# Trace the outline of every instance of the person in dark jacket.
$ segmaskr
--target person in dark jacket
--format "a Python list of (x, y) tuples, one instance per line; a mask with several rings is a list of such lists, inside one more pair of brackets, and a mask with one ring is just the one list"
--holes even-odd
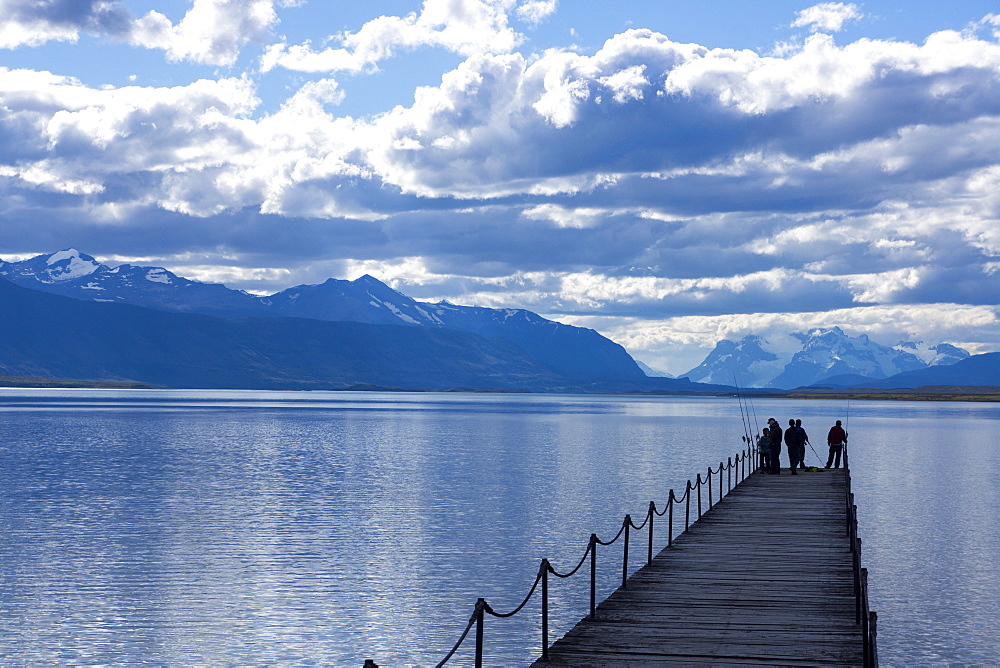
[(837, 420), (835, 425), (829, 431), (828, 436), (829, 456), (825, 468), (830, 469), (832, 464), (834, 468), (839, 468), (843, 446), (847, 443), (847, 434), (841, 425), (841, 421)]
[(790, 419), (788, 426), (784, 433), (784, 440), (789, 460), (790, 471), (793, 475), (798, 474), (796, 470), (799, 459), (799, 448), (804, 445), (801, 440), (801, 436), (800, 432), (796, 427), (794, 419)]
[(782, 437), (782, 430), (779, 424), (774, 418), (769, 418), (770, 430), (770, 451), (769, 455), (770, 469), (769, 473), (776, 474), (780, 474), (780, 462), (779, 458), (781, 449)]
[(806, 445), (809, 441), (808, 436), (802, 425), (801, 419), (796, 419), (795, 424), (797, 429), (800, 433), (799, 455), (798, 459), (799, 463), (799, 468), (803, 470), (807, 468), (804, 461), (806, 450)]

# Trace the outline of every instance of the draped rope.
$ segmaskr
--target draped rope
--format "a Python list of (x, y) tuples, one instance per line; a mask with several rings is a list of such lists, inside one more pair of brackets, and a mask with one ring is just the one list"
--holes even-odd
[[(474, 625), (481, 622), (484, 613), (499, 618), (509, 618), (521, 611), (530, 601), (549, 572), (559, 578), (568, 578), (576, 574), (590, 558), (594, 559), (596, 555), (596, 545), (609, 546), (615, 544), (625, 533), (628, 527), (639, 531), (651, 522), (653, 515), (662, 516), (668, 513), (673, 505), (689, 501), (693, 490), (700, 496), (702, 485), (710, 484), (712, 475), (721, 475), (726, 472), (736, 470), (737, 486), (746, 478), (746, 466), (743, 467), (743, 475), (740, 475), (742, 465), (748, 461), (753, 462), (758, 461), (757, 447), (751, 443), (748, 448), (738, 453), (724, 464), (721, 461), (717, 468), (708, 467), (708, 477), (703, 479), (702, 474), (698, 472), (694, 485), (689, 479), (683, 494), (678, 497), (671, 488), (662, 512), (657, 510), (655, 502), (650, 501), (644, 520), (638, 526), (633, 522), (630, 515), (626, 515), (617, 534), (611, 540), (603, 541), (593, 534), (584, 553), (574, 568), (566, 573), (560, 573), (553, 568), (547, 559), (542, 559), (538, 572), (526, 595), (518, 606), (509, 612), (497, 613), (484, 598), (478, 600), (468, 623), (458, 640), (441, 662), (437, 664), (438, 668), (445, 665), (454, 655), (466, 639)], [(480, 665), (482, 648), (477, 646), (477, 665)], [(477, 636), (477, 644), (482, 635), (480, 626)], [(686, 532), (688, 528), (679, 531), (678, 536)], [(543, 603), (543, 615), (547, 615), (547, 611)], [(543, 619), (543, 626), (547, 627), (547, 619)], [(720, 492), (719, 501), (726, 494)], [(726, 491), (727, 495), (735, 486)], [(542, 649), (547, 653), (547, 647)], [(701, 516), (699, 503), (699, 517)]]

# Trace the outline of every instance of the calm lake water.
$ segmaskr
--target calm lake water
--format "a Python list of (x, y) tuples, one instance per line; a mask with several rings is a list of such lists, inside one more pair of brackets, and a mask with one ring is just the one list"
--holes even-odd
[[(654, 397), (178, 391), (0, 390), (0, 664), (319, 664), (359, 666), (369, 657), (386, 666), (435, 664), (457, 640), (479, 595), (501, 612), (520, 603), (544, 556), (565, 572), (581, 558), (592, 530), (605, 540), (615, 535), (626, 512), (642, 518), (650, 500), (664, 503), (668, 490), (741, 450), (743, 429), (737, 399)], [(996, 664), (1000, 650), (1000, 404), (756, 400), (756, 419), (800, 417), (823, 456), (826, 431), (835, 419), (849, 419), (854, 479), (873, 609), (879, 611), (879, 648), (882, 664)], [(486, 618), (487, 664), (524, 665), (541, 652), (536, 601), (506, 621)], [(586, 574), (551, 585), (552, 639), (562, 634), (587, 611)], [(601, 598), (612, 592), (622, 564), (618, 545), (599, 553)], [(645, 540), (635, 537), (631, 561), (637, 567), (645, 554)], [(473, 644), (469, 638), (454, 665), (467, 665)], [(657, 549), (666, 542), (665, 522), (657, 528)]]

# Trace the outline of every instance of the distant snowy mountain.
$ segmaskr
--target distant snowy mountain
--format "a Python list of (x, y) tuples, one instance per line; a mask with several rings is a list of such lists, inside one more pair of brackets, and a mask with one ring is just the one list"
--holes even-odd
[(640, 360), (635, 360), (639, 367), (647, 377), (675, 378), (674, 376), (666, 372), (657, 370), (649, 366)]
[(787, 362), (784, 356), (772, 350), (766, 341), (757, 336), (749, 335), (739, 341), (721, 340), (699, 366), (680, 376), (686, 377), (695, 382), (702, 382), (757, 387), (771, 387), (770, 380), (780, 374)]
[(899, 373), (923, 369), (929, 366), (953, 364), (970, 356), (968, 352), (950, 344), (926, 345), (921, 342), (902, 342), (893, 347), (884, 346), (871, 340), (867, 335), (852, 337), (836, 327), (765, 338), (750, 334), (739, 341), (721, 340), (701, 364), (685, 374), (692, 382), (737, 383), (742, 386), (787, 389), (817, 384), (828, 378), (864, 380), (884, 379)]
[(954, 364), (970, 357), (970, 353), (963, 349), (947, 343), (929, 346), (922, 342), (900, 342), (894, 348), (911, 352), (928, 366), (945, 366)]
[(503, 339), (516, 344), (534, 361), (567, 378), (581, 380), (641, 379), (646, 377), (624, 348), (593, 330), (557, 323), (524, 309), (502, 309), (419, 302), (366, 275), (354, 281), (331, 279), (317, 285), (299, 285), (266, 297), (182, 278), (163, 268), (126, 265), (111, 268), (74, 249), (69, 249), (13, 263), (0, 262), (0, 277), (21, 286), (87, 301), (122, 303), (163, 310), (227, 317), (290, 317), (376, 324), (455, 329)]
[(92, 257), (73, 248), (13, 263), (0, 262), (0, 277), (23, 287), (88, 301), (122, 303), (144, 306), (157, 309), (225, 316), (266, 315), (267, 311), (259, 302), (259, 298), (244, 292), (231, 290), (222, 285), (202, 283), (179, 277), (162, 267), (145, 267), (125, 264), (112, 268), (98, 262)]

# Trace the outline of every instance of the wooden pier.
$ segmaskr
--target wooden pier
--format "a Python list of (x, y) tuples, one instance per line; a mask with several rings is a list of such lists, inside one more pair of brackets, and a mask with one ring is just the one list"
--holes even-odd
[(536, 661), (534, 666), (741, 665), (864, 665), (873, 661), (865, 654), (858, 597), (857, 558), (852, 551), (846, 499), (848, 480), (843, 469), (790, 475), (785, 468), (780, 476), (753, 473), (640, 570), (598, 607), (594, 618), (587, 617), (548, 649), (548, 662)]

